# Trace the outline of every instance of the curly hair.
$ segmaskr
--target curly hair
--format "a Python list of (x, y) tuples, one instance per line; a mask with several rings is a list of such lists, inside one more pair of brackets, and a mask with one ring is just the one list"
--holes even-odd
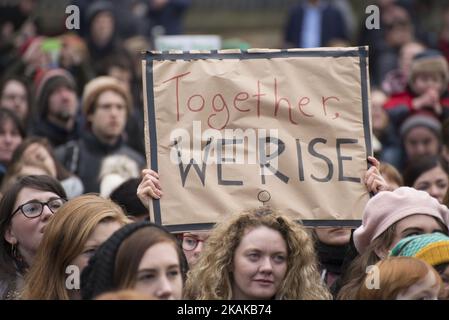
[(286, 216), (269, 208), (260, 208), (247, 211), (233, 216), (217, 225), (210, 236), (198, 262), (189, 273), (187, 277), (185, 294), (187, 298), (196, 299), (223, 299), (228, 300), (232, 299), (231, 272), (235, 252), (247, 230), (262, 226), (278, 231), (286, 242), (288, 254), (287, 261), (287, 272), (276, 295), (276, 299), (331, 299), (331, 295), (320, 279), (317, 260), (314, 248), (313, 241), (303, 226), (295, 222)]

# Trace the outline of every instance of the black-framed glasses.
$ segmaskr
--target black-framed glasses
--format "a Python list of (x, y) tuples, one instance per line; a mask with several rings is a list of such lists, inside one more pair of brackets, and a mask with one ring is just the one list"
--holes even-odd
[(202, 242), (204, 243), (207, 239), (201, 239), (197, 237), (191, 235), (187, 235), (182, 237), (182, 248), (186, 251), (191, 251), (195, 249), (201, 241)]
[(21, 205), (13, 212), (11, 216), (14, 216), (19, 210), (28, 218), (34, 218), (38, 217), (42, 214), (44, 206), (48, 207), (52, 213), (55, 213), (67, 200), (63, 198), (55, 198), (46, 202), (42, 202), (35, 200), (26, 203)]

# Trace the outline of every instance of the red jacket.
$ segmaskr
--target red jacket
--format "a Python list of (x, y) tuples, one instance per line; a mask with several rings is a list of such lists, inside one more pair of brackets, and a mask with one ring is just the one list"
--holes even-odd
[[(412, 100), (417, 96), (413, 94), (408, 89), (407, 91), (394, 95), (385, 103), (384, 108), (386, 110), (393, 125), (397, 130), (406, 118), (414, 113), (423, 112), (429, 111), (433, 113), (433, 110), (415, 110), (412, 105)], [(442, 122), (449, 117), (449, 94), (447, 90), (440, 98), (440, 103), (442, 107), (442, 115), (437, 116), (440, 120)]]

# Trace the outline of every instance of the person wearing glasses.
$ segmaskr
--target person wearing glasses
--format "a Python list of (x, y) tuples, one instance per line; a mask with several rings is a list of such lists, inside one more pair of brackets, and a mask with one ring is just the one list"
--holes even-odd
[(178, 236), (182, 242), (182, 248), (183, 250), (190, 268), (194, 266), (198, 260), (200, 256), (200, 254), (203, 250), (205, 243), (209, 237), (210, 231), (193, 231), (191, 232), (184, 232)]
[[(197, 262), (202, 251), (205, 243), (209, 236), (209, 231), (193, 231), (181, 233), (178, 236), (182, 244), (182, 248), (190, 268)], [(144, 169), (142, 172), (142, 179), (137, 188), (137, 195), (144, 207), (148, 210), (149, 206), (149, 202), (151, 198), (158, 199), (163, 195), (162, 189), (159, 180), (159, 175), (154, 170), (148, 169)]]
[(87, 265), (89, 260), (93, 256), (100, 245), (104, 242), (116, 231), (131, 221), (126, 217), (122, 208), (109, 199), (105, 199), (95, 194), (87, 194), (69, 200), (58, 212), (47, 226), (33, 264), (26, 276), (24, 289), (20, 298), (27, 300), (58, 300), (81, 299), (79, 288), (80, 274)]
[(32, 264), (46, 226), (52, 216), (66, 201), (66, 194), (60, 183), (56, 180), (48, 176), (26, 176), (14, 183), (4, 194), (0, 202), (0, 232), (1, 236), (0, 247), (0, 299), (12, 299), (17, 298), (18, 291), (23, 287), (23, 277), (27, 272), (28, 268)]

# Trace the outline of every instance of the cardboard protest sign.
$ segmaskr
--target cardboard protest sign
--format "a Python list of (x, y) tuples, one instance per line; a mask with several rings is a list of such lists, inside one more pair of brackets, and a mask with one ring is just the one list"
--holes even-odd
[(150, 218), (174, 231), (205, 229), (230, 214), (266, 204), (310, 225), (339, 225), (352, 226), (359, 225), (363, 209), (369, 197), (362, 179), (367, 169), (367, 156), (372, 154), (369, 101), (369, 86), (366, 47), (347, 48), (324, 48), (312, 49), (227, 51), (203, 52), (147, 52), (143, 64), (147, 149), (147, 159), (151, 168), (159, 173), (164, 194), (162, 199), (151, 201)]

